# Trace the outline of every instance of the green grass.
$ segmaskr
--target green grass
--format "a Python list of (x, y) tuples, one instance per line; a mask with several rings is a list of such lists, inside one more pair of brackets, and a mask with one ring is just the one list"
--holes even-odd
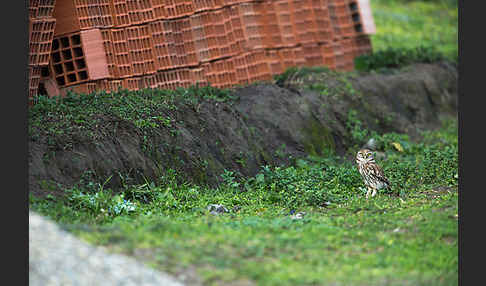
[(373, 51), (380, 51), (392, 48), (406, 48), (413, 49), (419, 46), (433, 47), (450, 59), (457, 60), (458, 50), (458, 10), (457, 3), (454, 5), (453, 1), (415, 1), (393, 0), (371, 0), (372, 11), (377, 31), (377, 34), (371, 36)]
[[(224, 285), (234, 280), (251, 281), (256, 285), (456, 285), (458, 278), (458, 205), (457, 182), (458, 153), (457, 126), (456, 122), (447, 122), (440, 131), (425, 132), (420, 143), (411, 142), (404, 134), (376, 134), (359, 130), (359, 124), (354, 124), (356, 137), (375, 136), (387, 158), (379, 160), (392, 184), (391, 194), (381, 193), (371, 201), (364, 198), (365, 190), (355, 164), (338, 157), (310, 157), (287, 167), (263, 167), (261, 172), (254, 177), (238, 180), (230, 170), (222, 174), (225, 183), (214, 189), (186, 183), (178, 184), (175, 172), (168, 172), (159, 185), (149, 182), (143, 185), (129, 186), (116, 195), (101, 185), (89, 188), (78, 187), (67, 190), (64, 198), (30, 198), (30, 208), (56, 220), (67, 229), (89, 242), (107, 247), (112, 251), (135, 256), (154, 268), (177, 274), (194, 266), (206, 285)], [(213, 217), (205, 208), (211, 203), (224, 204), (231, 212)], [(289, 215), (292, 210), (307, 212), (303, 220), (292, 220)]]

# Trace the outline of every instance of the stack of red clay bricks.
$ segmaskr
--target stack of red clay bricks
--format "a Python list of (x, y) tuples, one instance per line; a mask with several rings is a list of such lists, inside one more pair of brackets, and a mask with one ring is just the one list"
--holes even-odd
[(28, 66), (29, 78), (29, 103), (32, 104), (32, 98), (38, 93), (38, 89), (41, 77), (41, 68), (48, 66), (50, 58), (52, 41), (54, 37), (54, 31), (56, 23), (56, 20), (53, 16), (53, 12), (55, 4), (55, 0), (30, 0), (29, 7), (29, 62)]
[[(67, 89), (86, 93), (98, 90), (114, 91), (120, 87), (132, 90), (149, 87), (154, 88), (173, 89), (199, 83), (223, 88), (235, 85), (267, 80), (293, 66), (324, 66), (338, 70), (353, 70), (355, 56), (371, 52), (369, 36), (375, 30), (368, 0), (134, 0), (65, 0), (56, 2), (53, 13), (55, 25), (54, 37), (49, 38), (50, 60), (42, 65), (41, 90), (51, 95), (63, 95)], [(36, 1), (31, 0), (31, 10)], [(31, 45), (33, 33), (31, 28)]]

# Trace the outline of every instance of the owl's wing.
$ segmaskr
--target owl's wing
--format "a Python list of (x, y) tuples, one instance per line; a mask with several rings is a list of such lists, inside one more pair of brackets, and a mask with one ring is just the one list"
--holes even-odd
[(391, 185), (390, 184), (383, 171), (380, 167), (380, 166), (376, 164), (372, 164), (370, 170), (370, 175), (373, 179), (381, 181), (387, 184), (387, 185)]

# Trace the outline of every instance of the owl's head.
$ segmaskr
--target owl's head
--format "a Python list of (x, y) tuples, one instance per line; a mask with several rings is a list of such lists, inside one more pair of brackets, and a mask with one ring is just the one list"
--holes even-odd
[(374, 157), (372, 151), (368, 149), (363, 149), (359, 151), (358, 152), (356, 158), (356, 162), (359, 164), (365, 163), (374, 162)]

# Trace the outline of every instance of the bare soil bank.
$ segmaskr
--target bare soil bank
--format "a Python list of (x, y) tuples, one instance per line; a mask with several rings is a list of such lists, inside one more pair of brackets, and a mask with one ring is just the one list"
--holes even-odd
[[(187, 105), (180, 106), (176, 112), (177, 122), (172, 130), (160, 129), (150, 138), (143, 138), (132, 123), (118, 119), (116, 135), (89, 142), (80, 141), (67, 150), (50, 150), (44, 138), (29, 141), (29, 180), (30, 192), (36, 195), (59, 192), (60, 186), (71, 186), (90, 173), (90, 179), (102, 183), (112, 175), (105, 187), (116, 189), (124, 183), (143, 183), (147, 180), (156, 181), (170, 169), (177, 170), (181, 175), (181, 179), (215, 186), (221, 179), (219, 175), (226, 169), (234, 171), (241, 176), (254, 176), (263, 165), (274, 165), (289, 164), (294, 160), (311, 154), (322, 155), (331, 150), (341, 155), (354, 143), (347, 123), (349, 110), (356, 110), (364, 128), (377, 131), (406, 133), (413, 137), (417, 134), (417, 130), (432, 129), (439, 126), (443, 117), (457, 118), (458, 74), (456, 67), (446, 63), (418, 64), (387, 74), (366, 73), (354, 76), (345, 82), (333, 73), (311, 73), (301, 76), (297, 75), (279, 84), (256, 84), (234, 90), (234, 95), (238, 98), (233, 102), (203, 101), (197, 108)], [(149, 141), (154, 152), (148, 154), (141, 149), (142, 140)], [(106, 124), (101, 124), (100, 128), (109, 125), (113, 118), (106, 117)], [(335, 91), (329, 94), (318, 87)]]

